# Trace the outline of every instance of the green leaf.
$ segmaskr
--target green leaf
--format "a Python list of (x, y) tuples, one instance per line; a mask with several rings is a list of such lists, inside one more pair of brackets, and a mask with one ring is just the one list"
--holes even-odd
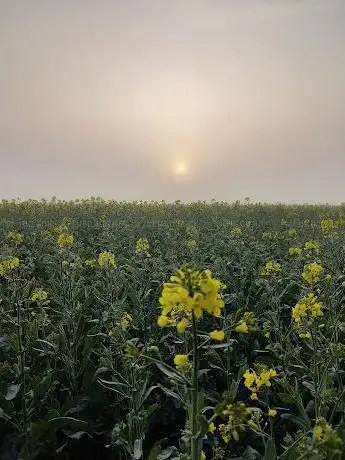
[(17, 395), (20, 389), (21, 385), (13, 384), (12, 384), (7, 388), (7, 392), (5, 396), (5, 400), (10, 401), (14, 399)]
[(72, 434), (68, 435), (68, 437), (72, 439), (79, 440), (85, 435), (88, 435), (88, 433), (84, 431), (79, 431), (77, 432), (76, 432)]
[(177, 453), (177, 448), (173, 446), (170, 446), (165, 449), (157, 456), (157, 460), (165, 460), (171, 457), (171, 455)]
[(202, 348), (219, 349), (224, 349), (228, 348), (232, 346), (232, 343), (228, 342), (229, 343), (226, 343), (210, 345), (204, 347)]
[(315, 388), (314, 383), (306, 381), (303, 381), (302, 384), (304, 386), (308, 389), (309, 389), (312, 394), (312, 396), (315, 392)]
[(198, 378), (199, 378), (204, 375), (205, 375), (211, 370), (209, 369), (200, 369), (198, 372)]
[(158, 389), (159, 388), (165, 393), (169, 396), (179, 401), (181, 401), (181, 399), (179, 395), (171, 390), (160, 384), (157, 384)]
[(291, 422), (299, 426), (307, 431), (308, 431), (309, 427), (305, 420), (301, 417), (291, 414), (282, 414), (281, 417), (282, 418)]
[(203, 415), (199, 415), (197, 418), (198, 422), (198, 431), (196, 437), (199, 439), (201, 439), (207, 434), (209, 425), (207, 420)]
[(286, 393), (278, 393), (278, 398), (283, 402), (289, 404), (293, 404), (295, 403), (295, 399)]
[(260, 456), (259, 452), (250, 446), (248, 445), (245, 450), (243, 455), (245, 456), (243, 458), (246, 460), (255, 460), (260, 458)]
[(134, 443), (134, 445), (133, 458), (136, 460), (140, 460), (142, 457), (143, 452), (142, 449), (142, 439), (136, 439)]
[(1, 407), (0, 408), (0, 419), (6, 420), (7, 421), (11, 419), (11, 417), (7, 415)]
[(174, 370), (173, 369), (173, 368), (167, 366), (160, 362), (156, 362), (157, 367), (167, 376), (171, 379), (173, 379), (181, 383), (185, 383), (187, 382), (185, 378), (184, 378)]
[(275, 460), (277, 457), (275, 445), (272, 438), (269, 438), (265, 445), (265, 449), (264, 460)]
[(155, 444), (151, 449), (148, 456), (147, 460), (157, 460), (159, 455), (161, 451), (161, 447), (159, 443), (157, 444)]

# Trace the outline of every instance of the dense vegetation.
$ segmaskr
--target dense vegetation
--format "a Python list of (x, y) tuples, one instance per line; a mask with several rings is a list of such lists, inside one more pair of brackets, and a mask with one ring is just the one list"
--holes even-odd
[(75, 202), (1, 202), (0, 210), (0, 458), (13, 459), (234, 459), (341, 459), (345, 437), (344, 413), (345, 407), (345, 313), (345, 206), (297, 206), (207, 203), (120, 203), (97, 200), (84, 200)]

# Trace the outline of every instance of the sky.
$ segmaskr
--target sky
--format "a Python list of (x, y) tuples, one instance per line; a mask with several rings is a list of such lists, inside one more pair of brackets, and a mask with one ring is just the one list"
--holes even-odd
[(315, 202), (339, 203), (345, 200), (345, 0), (6, 0), (0, 0), (0, 199), (55, 197), (62, 199), (95, 196), (120, 200), (241, 200), (249, 196), (252, 201)]

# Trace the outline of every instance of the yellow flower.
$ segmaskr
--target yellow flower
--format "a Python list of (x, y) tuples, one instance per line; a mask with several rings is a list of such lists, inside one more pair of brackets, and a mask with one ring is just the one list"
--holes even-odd
[(235, 328), (235, 331), (239, 333), (248, 333), (249, 331), (248, 327), (245, 321), (241, 320)]
[(211, 339), (213, 340), (220, 341), (224, 340), (225, 335), (223, 330), (214, 330), (208, 334)]
[(158, 318), (157, 322), (160, 327), (166, 327), (169, 323), (170, 321), (168, 317), (164, 315), (160, 315)]
[(273, 369), (269, 369), (261, 372), (259, 376), (257, 377), (256, 381), (256, 385), (258, 389), (262, 386), (264, 385), (268, 387), (270, 387), (271, 386), (270, 379), (276, 376), (276, 371)]
[(57, 243), (60, 248), (64, 248), (68, 246), (71, 246), (74, 242), (74, 236), (66, 233), (62, 233), (58, 236)]
[(314, 437), (317, 441), (321, 441), (323, 433), (323, 429), (322, 426), (318, 425), (316, 425), (313, 431), (313, 435)]
[(281, 265), (272, 261), (267, 261), (265, 267), (261, 268), (261, 275), (266, 276), (278, 274), (280, 271), (281, 273)]
[(0, 261), (0, 276), (4, 276), (6, 275), (8, 271), (15, 270), (13, 269), (19, 268), (20, 264), (20, 261), (18, 257), (14, 257)]
[(210, 270), (203, 271), (185, 267), (180, 269), (170, 278), (170, 282), (164, 283), (162, 294), (159, 300), (161, 311), (161, 316), (168, 318), (159, 320), (158, 323), (161, 327), (170, 326), (178, 326), (178, 331), (183, 332), (187, 326), (191, 323), (193, 315), (198, 319), (206, 312), (218, 318), (224, 305), (222, 297), (219, 291), (222, 286), (219, 280), (213, 279)]
[(276, 409), (272, 409), (270, 408), (268, 412), (268, 416), (271, 417), (275, 417), (277, 415), (277, 411)]
[(231, 229), (230, 234), (233, 237), (239, 237), (241, 236), (243, 232), (241, 228), (239, 227), (235, 227)]
[(271, 385), (270, 379), (274, 378), (277, 375), (275, 369), (269, 369), (265, 368), (258, 374), (253, 370), (248, 370), (243, 374), (244, 382), (244, 386), (249, 389), (252, 393), (251, 395), (251, 399), (255, 400), (259, 399), (258, 398), (257, 394), (262, 386), (270, 387)]
[(115, 267), (115, 255), (108, 251), (103, 251), (105, 252), (100, 253), (97, 260), (100, 267)]
[(253, 312), (245, 312), (242, 319), (238, 322), (235, 328), (235, 332), (242, 333), (248, 333), (254, 331), (255, 327), (256, 320), (255, 316)]
[(249, 389), (251, 389), (256, 380), (257, 376), (256, 372), (252, 370), (248, 370), (243, 374), (244, 380), (245, 378), (244, 385)]
[(23, 235), (17, 232), (11, 231), (6, 234), (6, 240), (12, 242), (18, 243), (22, 243), (24, 239)]
[(124, 312), (121, 317), (120, 322), (121, 325), (123, 329), (127, 329), (130, 323), (133, 319), (131, 315), (130, 315), (126, 312)]
[(325, 234), (330, 233), (336, 231), (339, 225), (339, 223), (330, 218), (329, 219), (325, 219), (320, 222), (320, 224), (322, 232), (327, 233)]
[(304, 267), (304, 271), (302, 272), (302, 276), (305, 281), (309, 284), (311, 285), (321, 280), (321, 274), (323, 270), (322, 266), (315, 262), (314, 263), (306, 264)]
[(313, 438), (317, 443), (330, 444), (334, 449), (338, 449), (342, 446), (342, 441), (336, 430), (331, 427), (323, 417), (319, 417), (316, 422), (313, 432)]
[(189, 249), (193, 249), (192, 250), (197, 248), (197, 243), (195, 239), (189, 239), (187, 242), (187, 246)]
[(311, 241), (309, 241), (305, 243), (304, 248), (307, 251), (313, 251), (317, 254), (319, 254), (320, 250), (320, 248), (317, 242)]
[(289, 250), (289, 255), (292, 256), (297, 256), (301, 254), (302, 253), (302, 249), (298, 247), (291, 247)]
[(236, 403), (227, 405), (223, 411), (223, 415), (227, 417), (226, 423), (220, 424), (219, 427), (219, 431), (222, 438), (228, 444), (231, 440), (238, 441), (239, 439), (239, 432), (245, 432), (249, 428), (256, 430), (258, 429), (258, 420), (257, 416), (254, 412), (253, 408), (247, 406), (241, 401)]
[(32, 292), (31, 300), (34, 302), (42, 302), (47, 300), (48, 298), (48, 294), (45, 290), (41, 289), (37, 289)]
[(139, 255), (143, 256), (150, 257), (150, 252), (149, 254), (150, 249), (150, 246), (147, 238), (139, 238), (136, 242), (136, 254)]
[(177, 367), (181, 367), (186, 366), (189, 362), (188, 356), (186, 355), (180, 354), (176, 354), (174, 358), (174, 363)]
[(213, 433), (216, 429), (216, 428), (213, 422), (211, 422), (208, 427), (208, 431), (211, 433)]
[(206, 456), (203, 450), (202, 450), (200, 454), (200, 460), (206, 460)]
[(293, 307), (292, 312), (292, 317), (297, 328), (300, 332), (298, 337), (305, 339), (309, 339), (311, 335), (307, 328), (312, 326), (315, 324), (315, 320), (323, 316), (323, 307), (322, 303), (318, 302), (318, 298), (313, 293), (309, 293), (308, 295), (303, 298)]
[(311, 337), (311, 333), (309, 332), (305, 332), (307, 333), (300, 333), (299, 336), (301, 339), (310, 339)]
[(190, 321), (186, 318), (182, 318), (177, 324), (177, 331), (180, 333), (184, 333), (186, 329), (190, 324)]

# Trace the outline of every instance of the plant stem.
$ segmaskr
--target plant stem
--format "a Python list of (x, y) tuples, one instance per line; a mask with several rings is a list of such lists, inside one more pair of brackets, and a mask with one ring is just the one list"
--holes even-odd
[(317, 419), (319, 415), (319, 381), (318, 377), (317, 356), (317, 350), (314, 332), (312, 329), (311, 333), (312, 337), (313, 353), (313, 376), (314, 392), (315, 414), (315, 419)]
[(23, 335), (21, 316), (21, 304), (22, 303), (18, 302), (17, 307), (17, 334), (19, 353), (19, 362), (20, 376), (22, 388), (22, 400), (23, 422), (24, 448), (25, 459), (28, 457), (28, 441), (27, 437), (28, 433), (28, 421), (27, 417), (26, 396), (26, 387), (25, 364), (25, 351), (22, 340), (22, 333)]
[(192, 407), (191, 428), (192, 435), (191, 440), (191, 460), (200, 460), (199, 445), (197, 434), (197, 430), (198, 428), (197, 423), (198, 401), (198, 343), (196, 327), (196, 320), (193, 312), (192, 318), (193, 350), (193, 365), (192, 384), (191, 393), (192, 399), (191, 403)]

